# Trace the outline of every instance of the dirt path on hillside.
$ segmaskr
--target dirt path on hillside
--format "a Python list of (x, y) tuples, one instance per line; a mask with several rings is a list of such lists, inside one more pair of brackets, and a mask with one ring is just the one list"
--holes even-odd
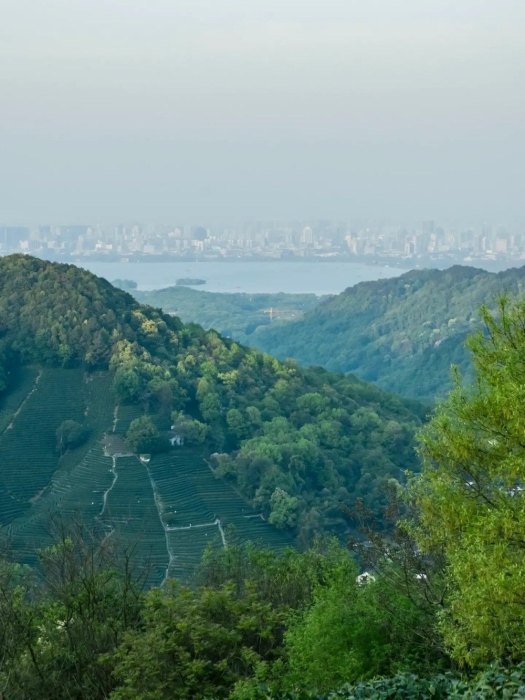
[(13, 429), (14, 422), (24, 407), (27, 402), (37, 389), (42, 375), (42, 370), (39, 370), (31, 391), (25, 397), (13, 415), (11, 421), (7, 427), (5, 428), (4, 433), (8, 431)]

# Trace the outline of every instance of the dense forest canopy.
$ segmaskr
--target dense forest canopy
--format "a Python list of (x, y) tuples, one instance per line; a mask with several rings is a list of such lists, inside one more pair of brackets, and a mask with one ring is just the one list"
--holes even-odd
[[(417, 467), (411, 438), (423, 415), (420, 407), (387, 394), (350, 376), (345, 377), (320, 370), (301, 370), (295, 362), (283, 362), (194, 325), (184, 325), (178, 318), (138, 303), (130, 296), (84, 270), (18, 255), (0, 260), (0, 319), (2, 349), (10, 358), (5, 367), (19, 363), (44, 363), (66, 367), (79, 365), (89, 370), (108, 367), (113, 374), (113, 390), (118, 402), (141, 405), (161, 433), (172, 425), (191, 442), (203, 444), (208, 452), (216, 454), (211, 463), (217, 475), (229, 479), (274, 526), (295, 530), (304, 542), (325, 526), (342, 532), (354, 524), (355, 512), (361, 501), (380, 518), (386, 503), (385, 487), (390, 479), (401, 480), (405, 469)], [(163, 449), (162, 440), (158, 441), (144, 421), (131, 427), (130, 444), (138, 451)]]
[(374, 382), (389, 391), (434, 403), (437, 396), (443, 397), (451, 387), (450, 364), (457, 364), (465, 373), (470, 371), (469, 357), (465, 345), (466, 337), (480, 326), (479, 307), (484, 304), (495, 307), (501, 294), (519, 295), (525, 287), (525, 268), (512, 269), (496, 274), (469, 267), (455, 266), (446, 270), (414, 270), (395, 278), (361, 283), (323, 302), (295, 322), (274, 324), (257, 330), (249, 339), (250, 344), (281, 358), (292, 357), (305, 365), (319, 365), (333, 371), (354, 372), (364, 380)]

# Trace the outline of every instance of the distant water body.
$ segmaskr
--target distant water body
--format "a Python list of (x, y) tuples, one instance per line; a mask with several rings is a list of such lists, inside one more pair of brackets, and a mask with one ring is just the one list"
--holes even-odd
[(176, 285), (177, 278), (198, 278), (206, 280), (206, 284), (195, 288), (211, 292), (248, 293), (313, 293), (317, 295), (338, 294), (348, 287), (363, 281), (369, 281), (398, 276), (409, 270), (396, 267), (378, 266), (347, 262), (279, 262), (226, 262), (124, 263), (82, 262), (80, 266), (109, 281), (117, 279), (126, 279), (136, 281), (139, 290), (148, 291)]

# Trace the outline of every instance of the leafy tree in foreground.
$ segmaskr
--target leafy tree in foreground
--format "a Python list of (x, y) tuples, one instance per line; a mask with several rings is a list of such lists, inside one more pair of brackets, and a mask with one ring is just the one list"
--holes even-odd
[(496, 659), (513, 662), (525, 658), (525, 398), (525, 300), (511, 306), (504, 297), (496, 317), (482, 308), (487, 333), (475, 336), (470, 342), (477, 378), (473, 388), (463, 388), (459, 382), (447, 401), (441, 406), (421, 435), (420, 452), (424, 462), (423, 475), (414, 478), (410, 490), (419, 513), (419, 522), (413, 527), (416, 540), (424, 552), (443, 552), (447, 565), (447, 575), (450, 589), (441, 623), (446, 642), (454, 658), (462, 664), (474, 665)]
[(227, 697), (235, 682), (240, 678), (251, 675), (258, 662), (273, 659), (278, 652), (278, 641), (283, 622), (283, 614), (264, 601), (253, 591), (242, 598), (236, 597), (233, 586), (227, 586), (218, 590), (201, 589), (197, 592), (173, 586), (165, 592), (154, 588), (146, 597), (141, 631), (129, 633), (116, 653), (116, 676), (122, 685), (110, 696), (116, 700), (159, 700), (171, 698), (187, 699)]
[(119, 553), (109, 545), (100, 545), (81, 528), (74, 526), (71, 530), (62, 528), (59, 542), (41, 553), (42, 568), (38, 579), (29, 569), (0, 560), (0, 696), (14, 700), (24, 700), (28, 698), (93, 700), (107, 697), (115, 685), (112, 673), (115, 661), (111, 655), (122, 639), (125, 631), (137, 627), (142, 604), (141, 582), (132, 572), (132, 558), (129, 552)]

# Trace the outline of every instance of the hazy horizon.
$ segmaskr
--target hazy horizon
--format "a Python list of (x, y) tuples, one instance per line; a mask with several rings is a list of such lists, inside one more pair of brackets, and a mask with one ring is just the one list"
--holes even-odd
[(370, 0), (365, 5), (354, 0), (269, 0), (257, 8), (236, 0), (128, 0), (6, 0), (0, 30), (0, 218), (1, 222), (118, 221), (235, 221), (246, 219), (369, 218), (395, 220), (433, 219), (510, 221), (523, 220), (522, 185), (525, 167), (525, 43), (523, 39), (525, 4), (516, 0), (450, 2), (446, 0)]

